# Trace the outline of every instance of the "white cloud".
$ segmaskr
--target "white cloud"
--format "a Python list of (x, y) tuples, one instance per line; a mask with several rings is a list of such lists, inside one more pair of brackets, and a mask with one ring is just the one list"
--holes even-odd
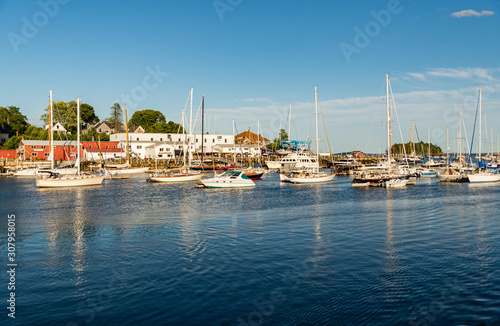
[(494, 12), (492, 11), (486, 11), (478, 12), (474, 10), (470, 9), (466, 10), (464, 10), (452, 13), (451, 16), (458, 18), (469, 17), (474, 16), (478, 17), (483, 16), (489, 16), (494, 14)]
[(426, 78), (424, 74), (420, 73), (407, 73), (406, 76), (407, 74), (406, 78), (404, 77), (402, 78), (409, 79), (411, 78), (421, 80), (423, 81)]
[(441, 77), (445, 77), (461, 79), (469, 79), (478, 78), (491, 81), (495, 81), (496, 80), (491, 74), (498, 70), (496, 69), (474, 68), (460, 68), (456, 69), (448, 68), (435, 68), (425, 73), (432, 76)]

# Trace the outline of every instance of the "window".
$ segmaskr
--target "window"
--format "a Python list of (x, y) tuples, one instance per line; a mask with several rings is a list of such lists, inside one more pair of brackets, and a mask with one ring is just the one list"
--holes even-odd
[(49, 153), (45, 153), (44, 155), (45, 157), (49, 157)]
[(107, 144), (105, 148), (108, 149), (109, 147)]
[(135, 148), (140, 149), (142, 149), (142, 147), (143, 146), (139, 145)]
[(158, 157), (161, 158), (162, 158), (162, 154), (159, 154)]
[(153, 141), (153, 138), (151, 138), (151, 141)]
[(36, 149), (36, 146), (31, 146), (31, 149)]
[(32, 155), (30, 156), (36, 157), (37, 155), (38, 154), (34, 152), (30, 154)]
[(207, 139), (204, 139), (205, 144), (207, 141)]
[(225, 139), (225, 143), (227, 143), (227, 139)]
[(196, 137), (196, 143), (200, 142), (199, 141), (198, 137), (197, 139)]
[(159, 152), (162, 152), (163, 150), (163, 148), (159, 148)]
[(102, 129), (100, 127), (98, 130), (99, 133), (102, 133)]
[(212, 139), (213, 143), (215, 143), (215, 139)]
[(160, 138), (160, 141), (162, 141), (162, 138)]
[(179, 138), (178, 141), (181, 141), (181, 138)]
[(116, 145), (114, 145), (113, 148), (116, 148)]
[(92, 145), (89, 145), (89, 148), (92, 148)]

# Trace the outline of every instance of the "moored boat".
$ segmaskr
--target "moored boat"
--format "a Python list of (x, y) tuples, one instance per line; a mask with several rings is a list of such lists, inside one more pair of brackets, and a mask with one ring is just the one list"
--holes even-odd
[(203, 186), (207, 188), (237, 188), (254, 187), (256, 184), (241, 171), (228, 171), (220, 175), (216, 175), (215, 177), (199, 181)]

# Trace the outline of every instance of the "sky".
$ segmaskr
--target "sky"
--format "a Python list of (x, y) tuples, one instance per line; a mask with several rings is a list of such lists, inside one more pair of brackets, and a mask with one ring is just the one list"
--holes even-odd
[[(491, 137), (497, 151), (497, 134), (500, 130), (500, 40), (500, 2), (491, 0), (468, 1), (458, 0), (431, 1), (423, 0), (356, 1), (238, 0), (135, 1), (53, 0), (26, 1), (4, 0), (0, 2), (0, 106), (18, 106), (32, 124), (41, 126), (40, 117), (47, 105), (49, 90), (53, 89), (55, 101), (71, 101), (80, 96), (83, 102), (92, 105), (101, 120), (110, 116), (110, 107), (116, 102), (127, 105), (129, 119), (135, 111), (146, 109), (159, 110), (169, 120), (180, 122), (191, 86), (194, 90), (193, 116), (199, 111), (201, 97), (205, 95), (205, 131), (232, 135), (234, 119), (237, 133), (250, 129), (255, 133), (259, 124), (263, 137), (276, 138), (280, 127), (290, 129), (292, 140), (315, 139), (314, 85), (317, 89), (324, 121), (319, 114), (320, 150), (328, 151), (327, 132), (333, 152), (357, 150), (381, 154), (387, 147), (385, 74), (389, 75), (392, 90), (391, 105), (393, 142), (409, 141), (411, 127), (415, 120), (419, 140), (427, 142), (429, 131), (433, 142), (446, 151), (446, 131), (448, 127), (450, 151), (457, 147), (458, 109), (462, 109), (470, 143), (478, 99), (478, 88), (482, 88), (483, 142), (489, 149)], [(201, 131), (199, 112), (195, 132)], [(290, 103), (292, 108), (290, 127), (288, 122)]]

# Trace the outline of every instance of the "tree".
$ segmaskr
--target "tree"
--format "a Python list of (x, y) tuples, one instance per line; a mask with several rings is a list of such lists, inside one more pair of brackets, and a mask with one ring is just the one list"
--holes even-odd
[[(141, 126), (147, 132), (152, 132), (151, 128), (156, 124), (165, 124), (166, 122), (165, 116), (160, 112), (155, 110), (145, 109), (146, 110), (136, 111), (131, 118), (128, 123), (129, 127), (134, 126)], [(158, 125), (155, 127), (158, 128)]]
[(98, 141), (99, 139), (102, 141), (109, 141), (110, 139), (109, 135), (103, 132), (104, 133), (99, 133), (94, 129), (96, 128), (92, 128), (85, 134), (81, 136), (81, 140), (84, 141)]
[(9, 136), (13, 136), (17, 133), (20, 135), (25, 132), (29, 125), (27, 121), (27, 117), (20, 113), (20, 109), (14, 106), (9, 106), (8, 108), (0, 107), (0, 129), (5, 129), (9, 131)]
[(277, 139), (276, 137), (273, 141), (269, 146), (274, 150), (280, 149), (283, 147), (281, 142), (283, 141), (287, 141), (288, 139), (288, 135), (284, 129), (281, 129), (279, 134)]
[[(413, 143), (411, 147), (410, 148), (410, 143), (406, 143), (404, 144), (407, 155), (411, 154), (413, 145), (415, 147), (416, 153), (417, 155), (421, 155), (425, 156), (428, 155), (429, 145), (428, 143), (425, 143), (422, 141), (418, 143)], [(392, 144), (391, 151), (394, 155), (394, 153), (402, 154), (404, 153), (402, 143), (398, 143), (393, 145)], [(435, 145), (431, 143), (431, 150), (430, 148), (431, 155), (442, 155), (443, 153), (441, 148), (437, 145)]]
[(155, 133), (185, 133), (185, 132), (183, 128), (180, 124), (175, 123), (172, 121), (167, 122), (169, 123), (162, 122), (164, 123), (158, 123), (153, 124), (148, 132)]
[(96, 123), (100, 121), (99, 117), (95, 114), (95, 110), (94, 109), (91, 105), (84, 103), (82, 103), (80, 107), (81, 117), (81, 119), (82, 123), (86, 124), (91, 123)]
[(110, 118), (105, 120), (104, 122), (109, 123), (117, 132), (123, 125), (123, 111), (119, 103), (114, 103), (112, 107), (110, 108), (111, 112), (111, 114)]

